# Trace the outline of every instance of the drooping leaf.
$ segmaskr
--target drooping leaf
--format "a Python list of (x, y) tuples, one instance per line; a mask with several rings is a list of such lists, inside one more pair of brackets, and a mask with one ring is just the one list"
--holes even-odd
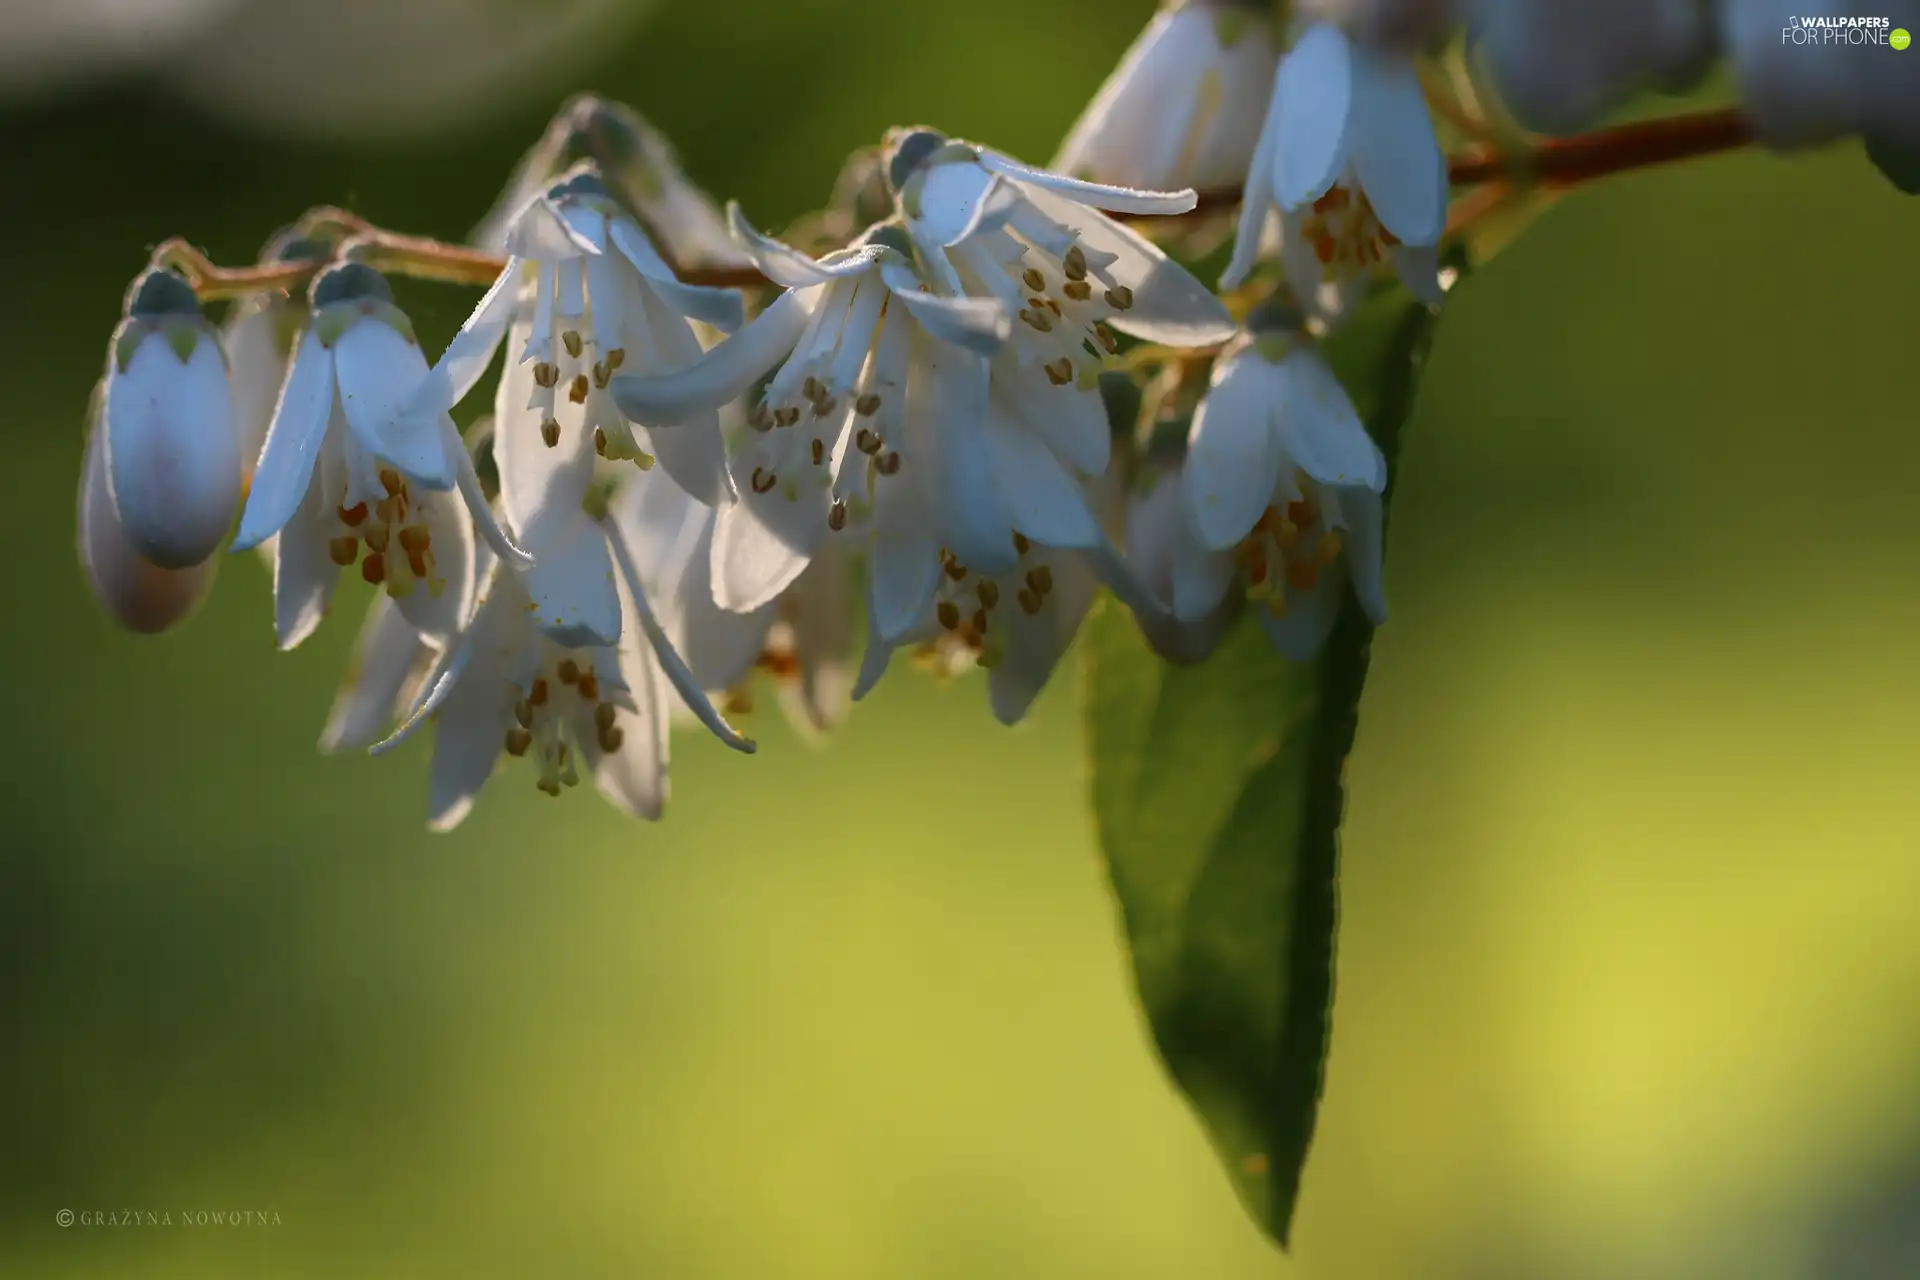
[[(1085, 630), (1085, 712), (1094, 805), (1108, 875), (1123, 919), (1140, 1000), (1165, 1065), (1202, 1119), (1244, 1204), (1275, 1241), (1286, 1246), (1322, 1087), (1329, 1038), (1337, 915), (1338, 832), (1344, 800), (1343, 768), (1354, 741), (1374, 628), (1349, 598), (1324, 651), (1313, 663), (1294, 664), (1277, 657), (1252, 619), (1243, 619), (1211, 658), (1194, 667), (1164, 666), (1145, 645), (1125, 608), (1103, 600)], [(1375, 297), (1325, 348), (1378, 443), (1393, 464), (1434, 324), (1433, 315), (1396, 289)]]

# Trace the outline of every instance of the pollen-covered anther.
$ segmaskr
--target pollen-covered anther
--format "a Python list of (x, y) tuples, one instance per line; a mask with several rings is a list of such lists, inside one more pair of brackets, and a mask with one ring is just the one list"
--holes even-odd
[(575, 376), (570, 385), (568, 393), (569, 399), (573, 404), (584, 404), (588, 397), (590, 390), (590, 381), (587, 375), (581, 374)]
[(387, 577), (385, 559), (381, 552), (370, 552), (361, 561), (361, 570), (363, 579), (370, 584), (378, 586), (385, 583)]
[(1022, 556), (1026, 555), (1032, 547), (1029, 540), (1016, 529), (1012, 534), (1012, 542), (1017, 555)]
[(961, 620), (961, 614), (958, 605), (951, 601), (942, 601), (937, 604), (936, 612), (939, 623), (945, 629), (949, 631), (959, 630)]
[(1065, 275), (1070, 282), (1084, 281), (1088, 274), (1088, 265), (1084, 252), (1078, 244), (1070, 247), (1064, 256), (1062, 265)]
[(777, 411), (775, 415), (776, 425), (783, 428), (789, 428), (797, 424), (801, 416), (800, 410), (796, 407), (786, 407)]
[(952, 580), (957, 582), (965, 579), (969, 572), (968, 568), (949, 553), (943, 555), (942, 565), (945, 575)]
[(617, 371), (625, 363), (625, 349), (617, 347), (606, 352), (605, 361), (610, 371)]
[(1053, 326), (1052, 319), (1046, 311), (1028, 308), (1022, 310), (1019, 314), (1020, 319), (1031, 328), (1042, 333), (1051, 332)]
[(1132, 308), (1134, 301), (1133, 291), (1125, 285), (1116, 285), (1107, 290), (1104, 295), (1105, 300), (1115, 311), (1125, 311)]
[(532, 706), (539, 707), (547, 704), (550, 694), (550, 689), (545, 679), (536, 677), (533, 681), (529, 693), (528, 698)]
[(576, 687), (580, 695), (584, 700), (598, 703), (600, 691), (596, 674), (590, 669), (581, 674)]
[(1053, 579), (1050, 567), (1042, 564), (1027, 572), (1024, 579), (1027, 585), (1039, 596), (1043, 598), (1053, 590)]
[(814, 375), (808, 375), (803, 382), (801, 389), (802, 397), (810, 401), (817, 401), (826, 394), (826, 388)]
[(543, 389), (554, 389), (558, 384), (560, 373), (559, 365), (543, 361), (535, 364), (533, 375), (536, 385)]
[(765, 494), (772, 491), (777, 483), (777, 477), (775, 473), (768, 471), (763, 467), (755, 467), (750, 479), (750, 487), (755, 494)]
[(350, 508), (340, 507), (337, 512), (342, 523), (349, 528), (355, 528), (365, 522), (369, 514), (368, 505), (363, 501)]
[(592, 381), (595, 389), (604, 390), (609, 387), (612, 370), (606, 360), (601, 360), (592, 366)]
[(351, 535), (332, 538), (328, 542), (330, 560), (337, 566), (344, 567), (354, 563), (358, 554), (359, 540)]
[(1044, 292), (1045, 287), (1045, 277), (1039, 269), (1028, 267), (1022, 275), (1022, 281), (1031, 292), (1038, 293)]
[(572, 659), (563, 659), (556, 667), (556, 676), (563, 685), (573, 685), (580, 679), (580, 669), (577, 663)]
[(584, 347), (582, 336), (577, 330), (565, 330), (561, 336), (563, 345), (569, 356), (576, 359), (581, 357)]
[(810, 457), (812, 464), (817, 466), (824, 464), (826, 457), (826, 447), (824, 441), (816, 437), (810, 443)]
[(1016, 598), (1022, 611), (1029, 616), (1037, 615), (1044, 606), (1044, 598), (1029, 586), (1023, 585), (1016, 591)]
[(532, 734), (524, 727), (516, 726), (507, 730), (504, 739), (504, 748), (508, 755), (518, 758), (524, 757), (532, 744)]
[(595, 707), (594, 719), (597, 730), (604, 731), (613, 727), (616, 722), (617, 711), (612, 703), (602, 702)]
[(770, 431), (775, 425), (774, 412), (762, 401), (755, 404), (752, 410), (747, 415), (748, 424), (756, 430), (762, 432)]
[(866, 417), (870, 417), (877, 413), (882, 406), (882, 397), (876, 393), (869, 393), (859, 397), (855, 403), (856, 414)]
[(984, 609), (991, 610), (997, 605), (1000, 598), (1000, 590), (998, 584), (991, 579), (983, 578), (976, 583), (976, 593)]
[(1049, 382), (1056, 386), (1065, 386), (1075, 381), (1075, 370), (1072, 360), (1067, 357), (1063, 357), (1044, 366)]
[(864, 455), (872, 456), (878, 453), (883, 446), (883, 440), (871, 430), (863, 427), (856, 432), (854, 443), (857, 450)]
[(847, 507), (845, 502), (836, 500), (831, 506), (828, 513), (828, 525), (831, 530), (837, 532), (843, 530), (847, 522)]
[(1090, 300), (1092, 295), (1092, 285), (1088, 281), (1079, 280), (1066, 283), (1063, 289), (1065, 296), (1074, 302), (1086, 302)]
[(608, 442), (606, 434), (603, 428), (596, 427), (594, 434), (594, 446), (597, 455), (603, 457), (607, 456), (607, 446)]
[(385, 520), (370, 526), (363, 532), (362, 539), (370, 552), (383, 553), (388, 549), (391, 536), (391, 524)]
[(899, 472), (902, 462), (901, 455), (897, 452), (889, 452), (875, 458), (874, 464), (878, 472), (884, 476), (891, 476)]
[(1103, 323), (1096, 323), (1093, 327), (1094, 332), (1101, 346), (1107, 354), (1115, 354), (1118, 350), (1118, 342), (1115, 333)]
[(543, 421), (540, 427), (541, 438), (546, 447), (551, 448), (557, 447), (560, 439), (561, 431), (560, 425), (557, 420), (549, 418)]

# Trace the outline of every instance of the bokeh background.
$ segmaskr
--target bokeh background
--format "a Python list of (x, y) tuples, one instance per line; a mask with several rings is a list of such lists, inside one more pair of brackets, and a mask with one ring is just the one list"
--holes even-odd
[[(1405, 453), (1387, 584), (1393, 601), (1351, 770), (1340, 973), (1328, 1091), (1290, 1260), (1242, 1217), (1197, 1125), (1161, 1076), (1133, 1003), (1086, 811), (1070, 669), (1017, 732), (991, 723), (980, 687), (895, 675), (824, 752), (760, 711), (752, 761), (686, 734), (664, 825), (631, 824), (583, 790), (556, 804), (508, 771), (457, 834), (423, 832), (425, 757), (318, 759), (312, 747), (356, 627), (356, 596), (299, 652), (273, 651), (267, 575), (236, 556), (198, 619), (157, 641), (119, 635), (87, 596), (70, 547), (82, 411), (125, 285), (154, 241), (180, 231), (236, 262), (304, 205), (341, 201), (390, 226), (462, 236), (563, 92), (590, 87), (633, 102), (674, 136), (696, 178), (774, 226), (824, 200), (841, 156), (893, 124), (924, 120), (1041, 162), (1152, 9), (1151, 0), (664, 0), (636, 8), (439, 0), (394, 8), (450, 34), (414, 47), (348, 5), (334, 24), (213, 26), (60, 62), (22, 4), (0, 10), (13, 85), (0, 109), (0, 382), (6, 389), (0, 519), (12, 580), (0, 648), (8, 717), (0, 884), (0, 1271), (19, 1277), (511, 1276), (816, 1277), (1866, 1278), (1920, 1275), (1920, 502), (1914, 356), (1920, 328), (1920, 223), (1851, 147), (1795, 161), (1753, 154), (1628, 177), (1562, 202), (1453, 300)], [(57, 1209), (275, 1212), (273, 1228), (57, 1228)], [(452, 331), (472, 295), (421, 287), (408, 298), (430, 344)], [(531, 14), (540, 37), (511, 58), (473, 32)]]

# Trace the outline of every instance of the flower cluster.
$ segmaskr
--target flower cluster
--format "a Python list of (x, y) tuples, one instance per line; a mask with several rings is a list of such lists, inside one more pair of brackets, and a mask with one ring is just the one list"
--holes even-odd
[[(1701, 151), (1752, 135), (1789, 143), (1854, 130), (1882, 150), (1913, 149), (1913, 85), (1836, 58), (1775, 70), (1763, 0), (1318, 0), (1291, 14), (1266, 0), (1174, 0), (1155, 17), (1043, 170), (928, 128), (901, 129), (847, 167), (841, 206), (783, 241), (712, 201), (681, 173), (668, 143), (627, 108), (585, 97), (570, 101), (465, 248), (384, 232), (341, 210), (318, 210), (272, 240), (256, 267), (225, 269), (170, 241), (132, 287), (91, 412), (77, 508), (81, 557), (96, 595), (131, 630), (167, 630), (203, 598), (228, 529), (272, 564), (276, 637), (288, 649), (315, 633), (346, 570), (375, 589), (351, 671), (322, 733), (322, 748), (387, 750), (431, 728), (430, 823), (458, 824), (503, 754), (527, 760), (539, 788), (555, 796), (586, 777), (626, 812), (657, 818), (667, 797), (669, 727), (690, 719), (743, 753), (754, 747), (729, 721), (751, 708), (756, 672), (777, 678), (792, 718), (810, 734), (832, 729), (905, 647), (944, 672), (979, 666), (1000, 721), (1023, 718), (1102, 588), (1115, 594), (1169, 661), (1201, 661), (1245, 610), (1289, 659), (1312, 660), (1350, 600), (1375, 625), (1386, 620), (1381, 558), (1388, 462), (1320, 351), (1367, 291), (1394, 280), (1427, 306), (1442, 304), (1452, 191), (1477, 164), (1516, 191), (1541, 157), (1484, 155), (1499, 136), (1473, 88), (1428, 56), (1461, 23), (1516, 112), (1545, 128), (1586, 119), (1641, 83), (1674, 84), (1724, 47), (1749, 91), (1753, 117), (1723, 117)], [(387, 283), (393, 273), (488, 286), (466, 322), (431, 362)], [(1172, 241), (1197, 257), (1232, 237), (1218, 296), (1136, 223), (1237, 207), (1237, 218), (1177, 220)], [(454, 418), (492, 372), (491, 413), (463, 434)], [(1558, 162), (1621, 167), (1617, 139)], [(1469, 164), (1448, 161), (1436, 121), (1469, 145)], [(215, 299), (232, 303), (222, 331), (201, 310)], [(1664, 134), (1654, 159), (1685, 152)]]

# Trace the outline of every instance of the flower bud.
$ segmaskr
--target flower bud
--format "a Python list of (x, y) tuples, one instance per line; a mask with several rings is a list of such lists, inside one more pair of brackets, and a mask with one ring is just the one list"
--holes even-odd
[[(93, 594), (121, 626), (138, 633), (153, 634), (167, 630), (186, 618), (204, 598), (215, 576), (215, 556), (185, 568), (163, 568), (142, 557), (127, 538), (111, 501), (101, 431), (91, 421), (84, 453), (77, 505), (78, 553)], [(101, 394), (96, 387), (93, 414), (96, 418)]]
[(129, 293), (126, 317), (114, 334), (104, 383), (103, 446), (107, 488), (120, 529), (136, 552), (160, 567), (178, 569), (199, 564), (212, 554), (231, 525), (240, 498), (241, 460), (224, 354), (190, 287), (179, 276), (157, 267), (142, 275)]

